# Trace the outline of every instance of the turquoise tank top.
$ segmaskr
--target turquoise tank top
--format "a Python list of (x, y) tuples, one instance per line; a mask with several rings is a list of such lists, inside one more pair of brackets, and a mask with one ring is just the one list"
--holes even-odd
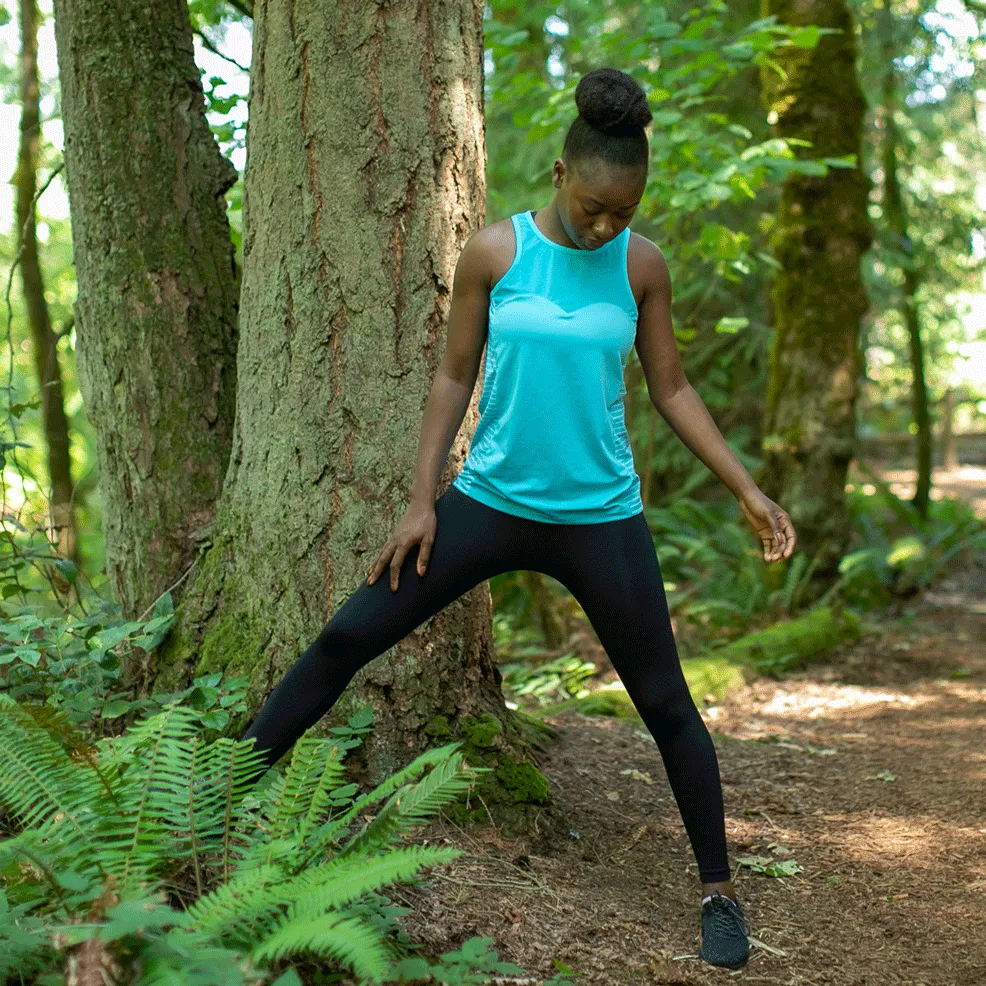
[(555, 244), (536, 227), (531, 210), (511, 215), (516, 249), (511, 266), (490, 291), (488, 330), (479, 420), (464, 466), (452, 484), (463, 493), (498, 510), (531, 519), (555, 523), (586, 524), (625, 518), (643, 511), (639, 485), (624, 417), (624, 369), (635, 340), (638, 312), (626, 272), (630, 227), (595, 251)]

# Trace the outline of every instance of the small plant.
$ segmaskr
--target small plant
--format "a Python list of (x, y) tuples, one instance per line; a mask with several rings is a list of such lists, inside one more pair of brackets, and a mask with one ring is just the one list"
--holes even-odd
[(737, 864), (748, 869), (752, 872), (771, 877), (786, 877), (795, 875), (804, 869), (793, 859), (779, 860), (774, 860), (769, 857), (752, 856), (737, 858)]
[(540, 706), (572, 698), (580, 698), (590, 693), (584, 684), (596, 673), (596, 665), (570, 654), (566, 654), (552, 661), (540, 664), (518, 661), (499, 666), (503, 686), (513, 698), (524, 696), (532, 696)]
[[(408, 950), (388, 941), (399, 912), (376, 889), (457, 857), (462, 850), (397, 844), (400, 835), (470, 788), (481, 768), (466, 767), (455, 743), (426, 752), (367, 794), (356, 796), (356, 785), (344, 783), (340, 752), (358, 744), (370, 721), (369, 706), (328, 739), (302, 737), (283, 776), (272, 769), (254, 789), (251, 785), (266, 763), (251, 741), (203, 740), (198, 713), (174, 702), (120, 735), (89, 743), (61, 709), (21, 704), (0, 693), (0, 807), (13, 836), (0, 843), (0, 977), (50, 984), (107, 977), (137, 984), (260, 984), (292, 958), (311, 955), (332, 962), (371, 984), (391, 981)], [(426, 969), (419, 961), (413, 968), (448, 984), (486, 982), (469, 976), (518, 970), (485, 951), (488, 940), (470, 939), (459, 954)], [(290, 969), (278, 982), (299, 982)]]
[(865, 467), (875, 492), (869, 494), (858, 488), (846, 494), (856, 533), (856, 544), (839, 563), (840, 580), (826, 593), (822, 603), (836, 596), (850, 605), (866, 609), (887, 605), (896, 598), (907, 598), (932, 585), (946, 570), (952, 558), (961, 554), (967, 557), (986, 548), (986, 532), (982, 523), (968, 504), (951, 498), (931, 502), (927, 519), (923, 519), (913, 505), (894, 494), (890, 486)]

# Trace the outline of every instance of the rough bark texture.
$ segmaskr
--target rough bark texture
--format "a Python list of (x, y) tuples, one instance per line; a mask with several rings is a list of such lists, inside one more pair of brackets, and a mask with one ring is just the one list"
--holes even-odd
[[(229, 727), (238, 736), (281, 677), (357, 586), (409, 503), (424, 404), (445, 348), (445, 330), (455, 264), (464, 241), (484, 222), (485, 187), (482, 88), (482, 4), (477, 0), (441, 4), (406, 0), (380, 5), (351, 0), (256, 3), (244, 202), (244, 243), (236, 427), (230, 467), (217, 514), (213, 546), (187, 595), (167, 650), (160, 654), (155, 683), (164, 688), (214, 669), (250, 678), (250, 713)], [(310, 732), (319, 736), (371, 701), (376, 725), (354, 757), (366, 783), (376, 783), (428, 747), (464, 736), (476, 760), (494, 760), (497, 783), (482, 790), (504, 802), (547, 802), (545, 779), (515, 750), (521, 735), (502, 699), (491, 633), (491, 596), (483, 582), (361, 670), (334, 708)], [(439, 496), (460, 468), (479, 413), (474, 399), (438, 485)]]
[(865, 101), (857, 79), (855, 30), (846, 3), (829, 0), (763, 0), (763, 14), (775, 14), (782, 23), (840, 29), (840, 34), (824, 35), (814, 49), (787, 47), (776, 54), (787, 78), (765, 68), (762, 73), (764, 104), (775, 116), (779, 136), (811, 140), (812, 147), (797, 149), (800, 157), (857, 155), (857, 168), (830, 170), (827, 176), (791, 175), (784, 184), (777, 220), (774, 249), (781, 266), (773, 287), (776, 335), (772, 351), (763, 446), (766, 462), (761, 488), (789, 511), (799, 535), (800, 547), (816, 563), (813, 593), (833, 576), (850, 534), (844, 493), (846, 473), (855, 448), (855, 405), (862, 368), (859, 340), (860, 320), (868, 305), (860, 269), (861, 255), (872, 243), (873, 233), (866, 206), (869, 182), (859, 164)]
[[(56, 338), (49, 315), (39, 257), (35, 222), (40, 125), (37, 50), (38, 15), (36, 0), (22, 0), (20, 7), (21, 23), (20, 92), (22, 109), (18, 160), (13, 182), (16, 188), (16, 240), (20, 257), (19, 263), (32, 344), (32, 354), (41, 400), (42, 426), (47, 446), (47, 464), (51, 487), (49, 505), (53, 539), (60, 557), (77, 560), (77, 535), (72, 510), (72, 486), (68, 431)], [(70, 586), (52, 566), (51, 573), (62, 591), (68, 591)]]
[(78, 297), (75, 308), (80, 386), (97, 439), (108, 578), (125, 614), (137, 615), (180, 578), (197, 556), (196, 533), (212, 521), (230, 452), (235, 401), (235, 358), (238, 285), (223, 193), (237, 180), (234, 167), (221, 155), (208, 125), (185, 0), (86, 0), (55, 0), (54, 8)]
[(932, 467), (932, 447), (931, 424), (925, 373), (925, 362), (917, 295), (920, 288), (920, 277), (913, 242), (909, 235), (907, 210), (898, 176), (898, 163), (904, 151), (899, 135), (895, 116), (900, 105), (900, 94), (893, 60), (895, 55), (893, 15), (886, 0), (878, 18), (884, 66), (882, 115), (884, 124), (881, 151), (883, 171), (883, 204), (886, 223), (891, 239), (891, 246), (903, 270), (902, 312), (908, 333), (909, 351), (912, 373), (912, 398), (913, 420), (916, 427), (916, 488), (913, 502), (921, 517), (927, 518), (929, 509)]

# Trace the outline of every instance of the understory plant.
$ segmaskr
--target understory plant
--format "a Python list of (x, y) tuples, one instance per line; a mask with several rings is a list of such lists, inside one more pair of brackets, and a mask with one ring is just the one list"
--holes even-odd
[(334, 739), (301, 737), (283, 776), (275, 768), (255, 784), (266, 763), (252, 740), (204, 739), (199, 715), (174, 701), (120, 735), (90, 742), (59, 708), (21, 703), (0, 692), (0, 817), (6, 837), (0, 844), (0, 981), (52, 985), (66, 981), (147, 984), (301, 984), (291, 960), (315, 958), (366, 983), (487, 983), (490, 973), (523, 973), (487, 950), (491, 939), (472, 939), (434, 964), (414, 955), (395, 918), (409, 909), (395, 907), (377, 891), (389, 883), (413, 881), (420, 869), (452, 861), (462, 850), (402, 843), (404, 834), (470, 788), (482, 768), (468, 767), (455, 743), (426, 752), (365, 795), (345, 781), (341, 757), (370, 726), (369, 706), (334, 731)]

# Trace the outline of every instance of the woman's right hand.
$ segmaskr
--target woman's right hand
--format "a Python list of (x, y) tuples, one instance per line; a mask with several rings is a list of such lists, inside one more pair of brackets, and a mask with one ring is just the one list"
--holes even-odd
[(390, 561), (390, 573), (391, 591), (397, 591), (399, 576), (404, 559), (413, 545), (420, 542), (417, 563), (417, 571), (419, 576), (424, 574), (429, 559), (437, 528), (437, 519), (434, 504), (422, 500), (412, 502), (407, 508), (397, 527), (367, 571), (367, 583), (372, 584)]

